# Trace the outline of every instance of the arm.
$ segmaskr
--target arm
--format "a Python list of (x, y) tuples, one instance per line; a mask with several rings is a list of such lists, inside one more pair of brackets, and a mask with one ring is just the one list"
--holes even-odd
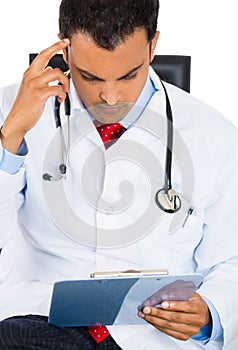
[[(211, 338), (207, 339), (221, 341), (224, 335), (224, 345), (228, 344), (237, 337), (238, 316), (234, 303), (238, 293), (238, 286), (237, 279), (238, 271), (237, 236), (238, 228), (236, 199), (238, 195), (238, 187), (237, 183), (238, 173), (238, 137), (237, 130), (224, 123), (222, 131), (219, 135), (214, 134), (218, 141), (212, 149), (207, 148), (211, 153), (208, 158), (211, 159), (213, 176), (206, 171), (205, 181), (202, 182), (200, 190), (204, 184), (207, 196), (204, 208), (204, 221), (202, 238), (194, 252), (194, 260), (197, 267), (196, 272), (204, 274), (204, 281), (199, 289), (188, 302), (171, 302), (163, 304), (162, 309), (153, 308), (143, 309), (144, 313), (140, 316), (165, 333), (169, 334), (178, 339), (187, 339), (197, 334), (204, 325), (209, 324), (211, 320), (208, 306), (210, 305), (212, 318), (216, 312), (219, 317), (212, 325)], [(211, 305), (214, 307), (214, 312)]]
[(6, 150), (2, 148), (1, 154), (2, 153), (0, 164), (0, 170), (6, 172), (10, 174), (14, 174), (18, 172), (23, 165), (26, 156), (28, 152), (28, 149), (26, 144), (24, 140), (23, 141), (16, 155), (11, 153)]
[[(57, 69), (46, 68), (50, 58), (60, 50), (68, 46), (70, 43), (61, 41), (42, 51), (27, 70), (25, 73), (14, 102), (11, 104), (9, 93), (15, 93), (11, 89), (5, 90), (8, 92), (2, 94), (0, 98), (0, 125), (2, 125), (0, 136), (0, 238), (0, 246), (3, 247), (6, 242), (10, 239), (15, 230), (17, 223), (17, 211), (24, 200), (24, 189), (26, 185), (25, 171), (23, 163), (24, 159), (19, 160), (17, 154), (21, 145), (25, 143), (23, 142), (25, 134), (38, 122), (45, 107), (45, 103), (50, 96), (58, 96), (59, 101), (63, 101), (69, 88), (69, 80), (61, 70)], [(54, 86), (49, 86), (50, 81), (59, 80), (62, 85)]]
[[(42, 51), (32, 63), (25, 73), (16, 98), (12, 107), (1, 129), (1, 140), (3, 148), (12, 153), (16, 154), (21, 144), (26, 133), (36, 124), (43, 112), (47, 99), (52, 96), (58, 96), (59, 101), (61, 102), (66, 98), (66, 93), (69, 89), (69, 80), (60, 69), (53, 69), (49, 67), (46, 67), (51, 57), (55, 55), (60, 50), (65, 48), (69, 45), (68, 41), (60, 41), (50, 47)], [(55, 86), (49, 86), (49, 82), (57, 80), (62, 84)]]

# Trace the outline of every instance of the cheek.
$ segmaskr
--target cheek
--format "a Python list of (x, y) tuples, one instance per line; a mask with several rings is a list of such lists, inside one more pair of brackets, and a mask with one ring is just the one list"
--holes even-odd
[(143, 89), (146, 79), (145, 77), (145, 79), (141, 79), (131, 83), (130, 82), (124, 85), (123, 90), (124, 98), (127, 102), (134, 103), (135, 103)]
[(85, 83), (80, 81), (74, 81), (74, 85), (76, 90), (79, 97), (86, 106), (89, 107), (94, 103), (98, 101), (99, 99), (99, 94), (96, 88)]
[(135, 83), (137, 84), (133, 84), (133, 86), (130, 86), (127, 90), (128, 101), (131, 102), (135, 103), (140, 94), (143, 88), (143, 83), (139, 82)]

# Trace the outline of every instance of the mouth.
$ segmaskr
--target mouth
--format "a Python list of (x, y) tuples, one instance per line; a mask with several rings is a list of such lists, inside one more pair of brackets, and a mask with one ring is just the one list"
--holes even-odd
[(129, 103), (122, 102), (114, 105), (102, 104), (96, 104), (90, 108), (90, 112), (94, 117), (97, 120), (102, 123), (109, 123), (120, 122), (128, 113), (131, 107)]
[(94, 110), (98, 113), (106, 115), (110, 115), (113, 116), (118, 115), (118, 116), (124, 113), (128, 110), (128, 106), (125, 104), (121, 104), (119, 105), (115, 105), (111, 106), (107, 105), (99, 105), (94, 107)]
[(120, 114), (127, 109), (126, 108), (125, 106), (97, 106), (96, 108), (100, 113), (108, 115), (116, 115)]

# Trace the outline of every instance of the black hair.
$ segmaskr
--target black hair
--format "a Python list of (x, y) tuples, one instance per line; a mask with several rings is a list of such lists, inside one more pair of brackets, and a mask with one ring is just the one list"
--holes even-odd
[(61, 38), (71, 38), (73, 34), (80, 32), (87, 34), (93, 39), (97, 46), (109, 50), (113, 50), (127, 39), (128, 36), (133, 34), (136, 29), (144, 28), (147, 34), (148, 41), (150, 44), (156, 33), (159, 8), (159, 0), (62, 0), (60, 7), (59, 20), (59, 27)]

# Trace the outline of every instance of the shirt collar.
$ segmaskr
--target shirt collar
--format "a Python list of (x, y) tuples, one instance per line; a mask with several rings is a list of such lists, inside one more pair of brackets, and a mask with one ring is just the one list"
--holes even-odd
[(70, 89), (69, 94), (71, 105), (71, 112), (74, 112), (75, 115), (75, 112), (79, 113), (81, 111), (85, 109), (85, 108), (77, 93), (74, 85), (72, 79), (70, 79)]
[(133, 124), (137, 121), (150, 101), (152, 97), (157, 90), (152, 80), (149, 72), (145, 85), (137, 100), (132, 108), (126, 116), (122, 119), (120, 123), (127, 129)]

